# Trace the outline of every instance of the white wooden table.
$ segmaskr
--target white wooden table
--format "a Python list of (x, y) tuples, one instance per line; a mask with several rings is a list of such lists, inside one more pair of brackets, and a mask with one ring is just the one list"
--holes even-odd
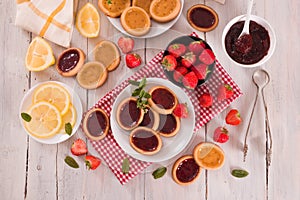
[[(0, 53), (1, 85), (0, 94), (1, 98), (0, 139), (0, 200), (31, 199), (148, 199), (158, 200), (163, 199), (189, 199), (226, 200), (230, 199), (243, 200), (257, 199), (284, 200), (293, 200), (300, 199), (300, 162), (299, 158), (300, 146), (300, 81), (299, 77), (300, 49), (299, 41), (300, 29), (300, 0), (256, 0), (254, 4), (253, 13), (268, 20), (275, 30), (278, 42), (273, 57), (262, 67), (270, 73), (271, 81), (265, 91), (267, 104), (273, 137), (273, 154), (271, 166), (267, 168), (265, 159), (266, 155), (266, 142), (264, 108), (260, 97), (254, 115), (249, 138), (249, 150), (247, 160), (243, 162), (242, 145), (255, 96), (256, 88), (252, 82), (251, 77), (255, 69), (247, 69), (236, 66), (227, 58), (221, 46), (221, 36), (223, 29), (230, 19), (246, 12), (247, 0), (227, 0), (225, 6), (210, 0), (186, 0), (181, 17), (172, 29), (156, 38), (136, 40), (136, 47), (146, 63), (160, 50), (164, 48), (173, 36), (174, 31), (184, 34), (190, 34), (193, 30), (186, 20), (186, 12), (189, 7), (197, 3), (204, 3), (215, 9), (219, 15), (220, 21), (218, 27), (213, 31), (205, 34), (198, 31), (199, 36), (206, 39), (214, 50), (219, 60), (240, 87), (244, 94), (227, 109), (201, 129), (199, 133), (200, 137), (211, 140), (213, 130), (218, 125), (223, 123), (226, 112), (231, 108), (238, 108), (243, 118), (243, 124), (237, 127), (229, 127), (231, 134), (231, 140), (222, 146), (226, 154), (226, 162), (223, 168), (217, 171), (202, 171), (201, 177), (194, 184), (185, 187), (177, 185), (172, 179), (170, 171), (173, 165), (169, 165), (167, 175), (160, 179), (154, 180), (149, 170), (139, 175), (123, 186), (119, 182), (107, 166), (103, 164), (95, 171), (87, 171), (81, 162), (81, 169), (75, 170), (67, 166), (64, 162), (64, 157), (70, 153), (69, 147), (76, 138), (86, 138), (80, 130), (74, 137), (67, 141), (57, 145), (45, 145), (38, 143), (26, 135), (20, 124), (18, 111), (20, 102), (25, 93), (34, 85), (40, 82), (48, 80), (56, 80), (61, 81), (75, 88), (81, 99), (85, 110), (94, 105), (96, 101), (123, 79), (134, 72), (125, 67), (123, 59), (119, 68), (109, 75), (109, 79), (101, 88), (94, 91), (88, 91), (79, 87), (74, 78), (62, 78), (53, 67), (39, 73), (32, 73), (27, 71), (24, 65), (24, 60), (27, 48), (34, 35), (14, 26), (16, 11), (15, 1), (9, 0), (0, 0), (0, 32), (1, 44)], [(100, 37), (95, 39), (87, 39), (81, 36), (75, 28), (71, 46), (82, 48), (85, 52), (89, 52), (100, 39), (110, 39), (114, 35), (120, 34), (109, 22), (101, 12), (101, 26)], [(230, 170), (237, 167), (247, 169), (251, 175), (243, 179), (237, 179), (231, 176)], [(51, 43), (56, 57), (64, 49)], [(80, 0), (79, 7), (83, 6), (87, 0)], [(92, 146), (88, 143), (89, 150), (94, 153)], [(93, 0), (92, 3), (96, 6), (97, 2)]]

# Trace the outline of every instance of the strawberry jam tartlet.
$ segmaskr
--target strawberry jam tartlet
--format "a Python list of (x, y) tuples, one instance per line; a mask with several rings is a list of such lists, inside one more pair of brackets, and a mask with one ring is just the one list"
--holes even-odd
[(160, 151), (160, 150), (162, 146), (162, 141), (159, 135), (153, 130), (149, 128), (145, 127), (138, 127), (131, 132), (130, 137), (130, 145), (131, 145), (133, 149), (142, 154), (147, 155), (151, 155), (155, 154)]
[(89, 111), (86, 114), (83, 120), (83, 130), (87, 137), (93, 140), (100, 140), (104, 138), (107, 134), (109, 129), (109, 119), (105, 111), (99, 108), (94, 108)]
[(177, 183), (181, 185), (188, 185), (194, 182), (200, 175), (201, 170), (200, 166), (196, 163), (192, 155), (186, 155), (188, 156), (184, 156), (178, 159), (173, 166), (172, 173), (173, 180)]
[(172, 92), (169, 88), (162, 86), (154, 86), (156, 87), (152, 87), (149, 91), (150, 96), (151, 94), (151, 98), (148, 99), (149, 103), (150, 106), (157, 112), (161, 114), (168, 114), (172, 113), (178, 102), (177, 98), (173, 91)]
[(144, 113), (143, 109), (138, 108), (137, 105), (137, 101), (135, 98), (131, 97), (131, 98), (124, 99), (119, 105), (117, 109), (117, 121), (120, 127), (125, 130), (131, 130), (137, 127), (143, 121)]

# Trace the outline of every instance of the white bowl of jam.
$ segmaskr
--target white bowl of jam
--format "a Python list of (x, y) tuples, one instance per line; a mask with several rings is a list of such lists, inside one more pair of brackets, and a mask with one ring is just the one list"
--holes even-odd
[(252, 42), (251, 49), (246, 52), (240, 52), (236, 46), (236, 42), (242, 30), (245, 21), (246, 15), (242, 15), (234, 18), (226, 25), (223, 31), (222, 38), (222, 45), (223, 49), (230, 60), (237, 65), (243, 67), (250, 68), (260, 66), (269, 60), (274, 52), (276, 44), (276, 38), (275, 33), (273, 29), (269, 23), (264, 19), (258, 16), (251, 15), (250, 20), (250, 26), (249, 31), (252, 38)]

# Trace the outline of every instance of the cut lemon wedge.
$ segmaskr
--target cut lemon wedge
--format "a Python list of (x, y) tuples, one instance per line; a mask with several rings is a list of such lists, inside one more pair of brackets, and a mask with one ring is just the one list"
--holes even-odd
[(25, 61), (26, 68), (31, 71), (41, 71), (47, 69), (47, 68), (55, 63), (55, 60), (51, 46), (43, 39), (39, 37), (37, 37), (33, 39), (28, 48)]
[(46, 101), (53, 105), (60, 111), (61, 115), (62, 115), (66, 114), (69, 108), (70, 104), (70, 96), (67, 90), (62, 86), (58, 84), (54, 83), (46, 83), (48, 84), (43, 84), (36, 89), (33, 96), (33, 103), (36, 103), (42, 101)]
[(32, 118), (30, 122), (23, 122), (25, 123), (25, 127), (30, 134), (36, 137), (41, 138), (46, 138), (51, 137), (57, 133), (61, 128), (62, 123), (62, 119), (59, 110), (53, 105), (45, 101), (41, 101), (37, 103), (32, 105), (29, 110), (28, 113)]
[(76, 27), (81, 34), (86, 37), (89, 38), (97, 37), (99, 35), (100, 27), (100, 16), (97, 10), (91, 3), (88, 3), (84, 5), (79, 11), (76, 18)]
[(71, 103), (68, 110), (62, 117), (62, 124), (64, 129), (64, 125), (67, 123), (70, 123), (72, 127), (74, 127), (76, 120), (77, 116), (76, 111), (73, 105)]

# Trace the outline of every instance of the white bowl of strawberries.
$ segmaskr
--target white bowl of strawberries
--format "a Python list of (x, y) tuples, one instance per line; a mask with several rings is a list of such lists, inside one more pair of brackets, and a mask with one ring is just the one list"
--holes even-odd
[(188, 89), (194, 89), (199, 86), (206, 82), (211, 76), (215, 67), (215, 56), (211, 48), (205, 41), (200, 38), (192, 36), (182, 36), (177, 38), (170, 42), (165, 51), (161, 63), (166, 75), (169, 80), (178, 86), (187, 88)]

